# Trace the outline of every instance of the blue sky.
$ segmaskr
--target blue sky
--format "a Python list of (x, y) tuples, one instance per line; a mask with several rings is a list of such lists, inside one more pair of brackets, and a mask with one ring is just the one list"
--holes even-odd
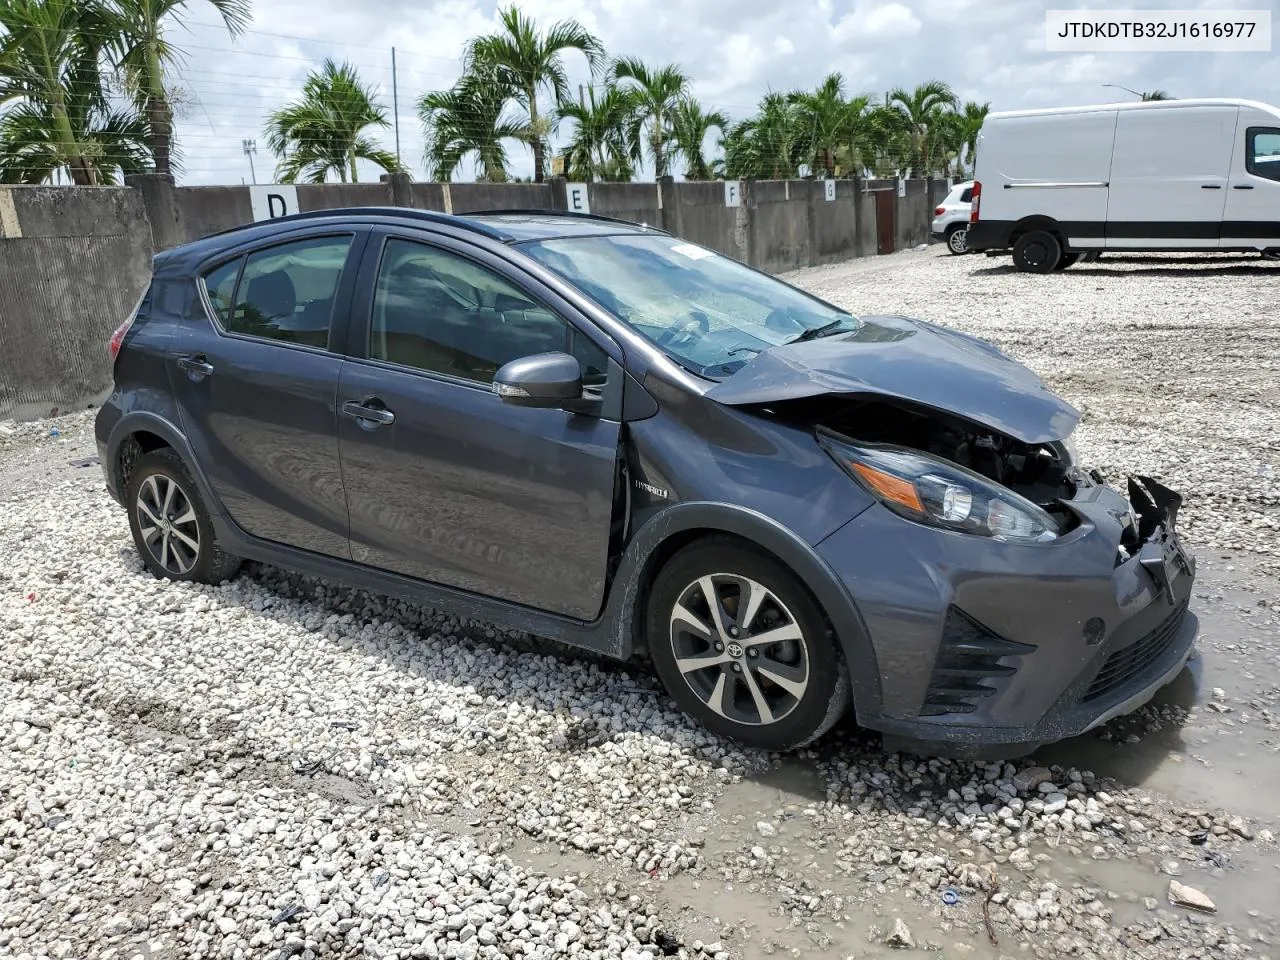
[[(541, 23), (574, 16), (601, 38), (610, 52), (681, 65), (701, 101), (738, 119), (750, 113), (764, 92), (814, 86), (831, 70), (843, 72), (849, 92), (873, 94), (935, 78), (949, 82), (961, 98), (991, 103), (994, 109), (1104, 102), (1129, 96), (1101, 85), (1110, 82), (1142, 90), (1161, 88), (1176, 96), (1239, 96), (1280, 104), (1280, 44), (1272, 53), (1050, 54), (1044, 50), (1045, 9), (1100, 9), (1108, 4), (1031, 0), (814, 0), (808, 3), (778, 3), (774, 0), (684, 0), (678, 4), (625, 0), (532, 0), (520, 6)], [(396, 47), (401, 157), (421, 179), (423, 142), (414, 102), (421, 93), (450, 86), (460, 68), (459, 57), (466, 38), (495, 28), (496, 4), (482, 0), (257, 0), (251, 30), (233, 42), (219, 26), (212, 6), (190, 3), (190, 30), (174, 30), (169, 38), (187, 52), (177, 80), (186, 93), (178, 124), (187, 184), (238, 183), (251, 177), (241, 140), (257, 138), (257, 180), (270, 183), (274, 160), (266, 151), (262, 128), (269, 111), (297, 95), (306, 72), (327, 56), (349, 61), (378, 86), (389, 112), (392, 106), (391, 48)], [(1131, 0), (1124, 6), (1137, 9), (1269, 9), (1280, 24), (1280, 0), (1178, 1), (1173, 4)], [(512, 145), (512, 173), (526, 175), (533, 169), (528, 150)], [(570, 54), (567, 65), (573, 84), (591, 82), (584, 59)], [(386, 130), (378, 137), (393, 150), (394, 133)], [(372, 167), (361, 178), (376, 179)]]

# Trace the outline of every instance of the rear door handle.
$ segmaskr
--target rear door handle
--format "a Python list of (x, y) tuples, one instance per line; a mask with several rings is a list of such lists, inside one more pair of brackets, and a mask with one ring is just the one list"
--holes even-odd
[(214, 367), (202, 355), (180, 356), (177, 361), (178, 367), (193, 375), (200, 377), (211, 376), (214, 372)]
[(1211, 184), (1202, 184), (1201, 189), (1217, 190), (1221, 189), (1221, 185)]
[(342, 411), (345, 415), (361, 421), (378, 425), (390, 425), (396, 420), (393, 412), (381, 406), (372, 406), (368, 404), (379, 402), (375, 400), (369, 400), (364, 402), (348, 401), (343, 404)]
[(1253, 185), (1245, 184), (1237, 184), (1233, 185), (1233, 189), (1240, 190), (1250, 190), (1254, 189)]

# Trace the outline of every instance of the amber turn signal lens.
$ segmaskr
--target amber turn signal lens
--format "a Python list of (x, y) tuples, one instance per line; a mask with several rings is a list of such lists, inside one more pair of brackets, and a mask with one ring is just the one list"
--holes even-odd
[(896, 503), (918, 514), (924, 514), (924, 509), (914, 484), (908, 481), (858, 462), (850, 462), (850, 466), (873, 491), (883, 498)]

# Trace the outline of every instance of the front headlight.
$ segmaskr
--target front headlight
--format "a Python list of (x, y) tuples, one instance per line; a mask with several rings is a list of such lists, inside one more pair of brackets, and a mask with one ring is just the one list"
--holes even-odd
[(1058, 525), (1046, 511), (1030, 501), (980, 475), (948, 461), (912, 449), (880, 444), (852, 444), (819, 434), (819, 442), (846, 471), (891, 510), (909, 519), (946, 529), (1013, 542), (1046, 542), (1058, 537)]

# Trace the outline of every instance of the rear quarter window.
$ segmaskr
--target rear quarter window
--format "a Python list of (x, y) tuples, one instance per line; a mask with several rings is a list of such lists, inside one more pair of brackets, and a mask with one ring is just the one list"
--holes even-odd
[(203, 275), (202, 280), (211, 307), (220, 323), (226, 328), (230, 318), (235, 288), (243, 258), (238, 258), (219, 266)]

